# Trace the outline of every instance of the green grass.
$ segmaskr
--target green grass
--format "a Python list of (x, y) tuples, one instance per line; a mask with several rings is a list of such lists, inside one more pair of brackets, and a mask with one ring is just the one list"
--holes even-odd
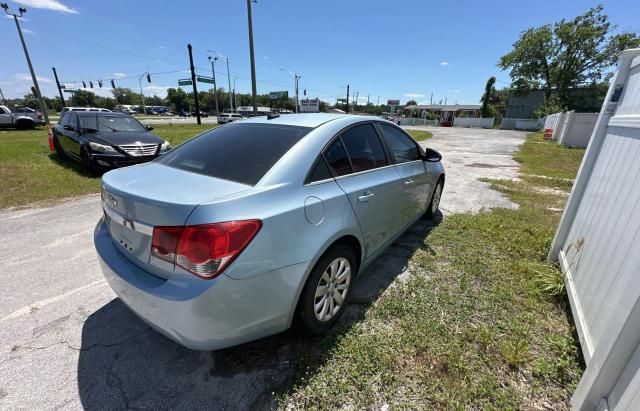
[[(570, 189), (573, 182), (565, 179), (573, 179), (579, 166), (584, 153), (586, 149), (570, 149), (553, 142), (543, 140), (543, 133), (533, 133), (529, 140), (530, 144), (524, 145), (514, 159), (522, 164), (521, 170), (524, 179), (533, 183), (564, 190)], [(544, 176), (551, 177), (551, 179), (543, 179), (534, 176)], [(538, 146), (543, 144), (544, 150), (540, 150)]]
[(428, 131), (414, 130), (407, 130), (407, 131), (414, 139), (418, 141), (422, 141), (433, 137), (432, 133)]
[[(49, 203), (56, 200), (98, 192), (100, 178), (85, 171), (81, 166), (70, 160), (60, 159), (49, 151), (46, 131), (41, 129), (27, 131), (9, 130), (0, 130), (0, 204), (0, 208), (25, 205), (35, 203)], [(184, 140), (212, 127), (211, 125), (157, 125), (153, 132), (176, 145)]]
[[(474, 215), (452, 215), (445, 218), (426, 238), (422, 247), (415, 251), (408, 263), (411, 273), (409, 280), (390, 288), (364, 311), (361, 321), (327, 339), (323, 354), (297, 368), (304, 370), (279, 394), (280, 406), (289, 409), (378, 409), (387, 404), (393, 409), (526, 409), (537, 408), (570, 409), (569, 400), (582, 372), (581, 357), (565, 295), (558, 284), (559, 270), (546, 262), (546, 254), (560, 215), (547, 207), (562, 208), (566, 197), (535, 184), (540, 180), (492, 181), (493, 186), (507, 195), (520, 205), (519, 210), (497, 209)], [(543, 175), (573, 177), (577, 171), (579, 151), (565, 149), (531, 135), (517, 154), (523, 169)]]

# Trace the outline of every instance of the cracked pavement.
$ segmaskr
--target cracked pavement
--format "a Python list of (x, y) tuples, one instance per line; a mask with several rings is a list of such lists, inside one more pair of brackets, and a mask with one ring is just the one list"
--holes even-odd
[[(303, 365), (314, 364), (307, 372), (313, 373), (314, 367), (320, 365), (330, 349), (332, 338), (309, 338), (294, 330), (247, 344), (215, 352), (190, 351), (157, 334), (134, 316), (115, 296), (102, 277), (92, 244), (93, 227), (101, 214), (98, 195), (94, 195), (50, 207), (0, 212), (0, 259), (4, 262), (0, 277), (3, 285), (0, 310), (0, 409), (76, 409), (173, 408), (268, 409), (276, 405), (274, 394), (300, 383), (295, 377)], [(494, 130), (434, 128), (434, 138), (422, 143), (443, 153), (447, 179), (441, 207), (444, 213), (477, 212), (484, 208), (517, 206), (477, 178), (517, 178), (517, 165), (511, 156), (524, 139), (526, 133)], [(433, 224), (422, 220), (415, 224), (358, 278), (351, 305), (341, 321), (346, 327), (360, 320), (364, 308), (397, 280), (408, 276), (407, 262), (417, 248), (422, 247)]]

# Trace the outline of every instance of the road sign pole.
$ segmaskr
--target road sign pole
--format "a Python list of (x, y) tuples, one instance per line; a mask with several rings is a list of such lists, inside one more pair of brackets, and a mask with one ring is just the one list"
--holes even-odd
[(197, 120), (197, 124), (200, 125), (201, 121), (198, 95), (196, 81), (195, 71), (192, 54), (192, 45), (188, 43), (188, 49), (190, 64), (191, 76), (194, 95), (195, 101), (195, 105)]
[(59, 81), (55, 67), (52, 67), (53, 72), (54, 76), (61, 100), (62, 104), (62, 107), (65, 107), (66, 105), (63, 95), (63, 94)]

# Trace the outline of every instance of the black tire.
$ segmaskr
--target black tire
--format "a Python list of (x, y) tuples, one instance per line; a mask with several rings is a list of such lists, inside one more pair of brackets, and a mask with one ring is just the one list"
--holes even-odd
[[(439, 205), (443, 188), (444, 182), (442, 178), (440, 178), (437, 183), (432, 194), (429, 204), (425, 213), (425, 218), (429, 219), (433, 219), (433, 218), (439, 209)], [(434, 202), (436, 203), (434, 208)], [(436, 197), (436, 192), (438, 194)]]
[(58, 157), (63, 158), (67, 157), (66, 156), (63, 149), (60, 144), (58, 139), (57, 136), (54, 135), (53, 140), (54, 149)]
[[(328, 331), (340, 318), (348, 304), (349, 299), (357, 273), (357, 264), (355, 254), (352, 248), (346, 245), (340, 244), (329, 249), (320, 259), (316, 264), (310, 274), (302, 293), (298, 309), (299, 323), (306, 332), (312, 335), (319, 335)], [(330, 270), (330, 265), (336, 261), (342, 261), (341, 259), (348, 261), (350, 273), (347, 287), (344, 293), (339, 289), (344, 283), (332, 286), (332, 287), (327, 286), (327, 293), (331, 290), (341, 296), (342, 302), (336, 311), (332, 312), (330, 318), (321, 321), (316, 314), (314, 307), (325, 299), (330, 300), (327, 295), (316, 297), (316, 292), (320, 289), (321, 285), (327, 282), (322, 278), (325, 271)], [(335, 298), (332, 303), (327, 302), (326, 305), (336, 304)]]
[(16, 124), (16, 128), (19, 130), (35, 129), (35, 123), (25, 120), (19, 120)]
[(96, 163), (95, 165), (86, 151), (86, 149), (82, 148), (81, 151), (81, 156), (82, 162), (86, 169), (90, 174), (94, 174), (98, 172), (98, 167), (97, 169)]

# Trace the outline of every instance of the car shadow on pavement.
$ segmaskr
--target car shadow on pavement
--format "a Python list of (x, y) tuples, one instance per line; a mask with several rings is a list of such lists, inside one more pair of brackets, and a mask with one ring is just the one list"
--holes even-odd
[(274, 336), (219, 351), (195, 351), (184, 348), (151, 329), (134, 315), (119, 299), (114, 299), (87, 318), (83, 326), (82, 339), (78, 363), (78, 388), (83, 408), (94, 409), (149, 408), (154, 409), (272, 409), (277, 407), (277, 397), (304, 383), (325, 361), (329, 353), (341, 335), (362, 319), (367, 306), (378, 298), (393, 282), (397, 277), (405, 275), (408, 262), (416, 249), (429, 249), (425, 239), (442, 217), (439, 213), (434, 221), (420, 220), (413, 225), (366, 270), (360, 274), (353, 290), (352, 301), (332, 333), (321, 337), (311, 337), (294, 328)]

